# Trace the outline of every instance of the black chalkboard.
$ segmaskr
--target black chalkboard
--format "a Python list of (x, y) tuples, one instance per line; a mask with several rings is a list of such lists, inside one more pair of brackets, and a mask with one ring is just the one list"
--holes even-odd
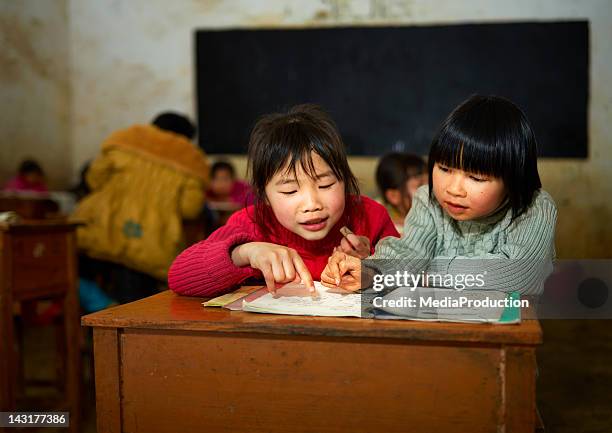
[(251, 128), (260, 115), (286, 108), (297, 103), (311, 102), (321, 104), (336, 121), (352, 155), (379, 155), (392, 150), (403, 150), (425, 155), (437, 126), (456, 105), (473, 93), (494, 94), (507, 97), (523, 108), (535, 129), (542, 157), (587, 157), (588, 54), (589, 42), (587, 21), (569, 22), (506, 23), (417, 27), (368, 27), (309, 29), (196, 31), (196, 78), (198, 102), (199, 144), (209, 153), (244, 153)]

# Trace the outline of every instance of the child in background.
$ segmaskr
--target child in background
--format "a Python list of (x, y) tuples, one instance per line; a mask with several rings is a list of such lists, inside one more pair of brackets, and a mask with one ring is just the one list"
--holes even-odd
[(230, 163), (225, 161), (217, 161), (212, 166), (209, 188), (207, 192), (208, 203), (230, 203), (234, 204), (238, 207), (244, 207), (245, 205), (252, 204), (252, 198), (250, 194), (250, 187), (248, 183), (236, 178), (234, 166)]
[(413, 196), (418, 188), (428, 182), (427, 177), (427, 167), (425, 161), (420, 157), (416, 155), (405, 153), (390, 153), (383, 156), (379, 162), (376, 171), (376, 181), (381, 196), (386, 206), (392, 220), (401, 235), (403, 232), (403, 227), (405, 218), (411, 206)]
[(20, 164), (17, 175), (8, 181), (4, 187), (3, 190), (7, 192), (24, 192), (47, 193), (48, 189), (46, 184), (44, 172), (39, 164), (34, 159), (26, 159)]
[(253, 198), (249, 184), (243, 180), (236, 179), (235, 170), (231, 163), (224, 161), (217, 161), (212, 166), (209, 188), (206, 192), (207, 202), (204, 210), (210, 229), (214, 230), (225, 224), (234, 212), (246, 206), (252, 204)]
[[(429, 156), (429, 186), (423, 186), (416, 192), (412, 207), (406, 219), (404, 236), (400, 239), (388, 238), (379, 243), (372, 258), (382, 260), (368, 261), (364, 271), (367, 281), (375, 273), (391, 274), (400, 269), (415, 274), (424, 272), (451, 276), (484, 274), (485, 289), (536, 295), (542, 293), (544, 280), (551, 270), (554, 256), (554, 239), (557, 210), (552, 197), (542, 189), (537, 167), (537, 153), (535, 136), (524, 113), (510, 101), (499, 97), (474, 95), (458, 106), (442, 124), (432, 143)], [(353, 290), (369, 286), (370, 281), (361, 282), (361, 260), (336, 251), (321, 278), (323, 285)]]
[(121, 303), (129, 302), (157, 293), (158, 280), (165, 281), (170, 264), (184, 245), (183, 220), (196, 218), (202, 210), (209, 179), (209, 166), (206, 154), (192, 143), (197, 127), (184, 115), (172, 112), (163, 112), (156, 116), (151, 124), (131, 126), (114, 132), (104, 140), (99, 154), (91, 163), (86, 173), (86, 181), (91, 191), (78, 204), (72, 217), (85, 222), (77, 231), (77, 240), (80, 250), (90, 258), (119, 264), (116, 270), (116, 291), (110, 294)]
[[(263, 277), (269, 291), (274, 292), (277, 286), (300, 280), (312, 291), (334, 248), (338, 247), (344, 253), (363, 258), (372, 253), (374, 245), (385, 236), (399, 236), (384, 207), (371, 199), (359, 195), (358, 183), (349, 167), (343, 142), (333, 121), (318, 106), (302, 105), (293, 108), (287, 113), (267, 115), (257, 122), (251, 134), (248, 152), (248, 164), (255, 196), (255, 204), (235, 213), (224, 226), (213, 233), (205, 240), (185, 250), (174, 262), (169, 273), (169, 287), (180, 294), (194, 296), (214, 296), (233, 289), (250, 277)], [(345, 226), (354, 232), (344, 236), (339, 230)]]

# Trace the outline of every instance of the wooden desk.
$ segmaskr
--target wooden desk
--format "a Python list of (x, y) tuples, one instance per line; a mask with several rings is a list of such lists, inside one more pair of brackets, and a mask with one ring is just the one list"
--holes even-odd
[(0, 192), (0, 212), (7, 211), (15, 211), (20, 217), (28, 219), (41, 219), (45, 218), (49, 215), (57, 215), (59, 208), (58, 204), (54, 201), (50, 199), (43, 194), (16, 194)]
[(227, 223), (230, 217), (236, 212), (244, 207), (244, 205), (239, 204), (232, 202), (224, 202), (208, 201), (207, 205), (212, 213), (216, 216), (216, 225), (212, 228), (215, 230), (220, 227)]
[(272, 315), (203, 308), (199, 298), (180, 297), (170, 292), (163, 292), (152, 297), (85, 316), (81, 324), (94, 327), (94, 345), (98, 433), (137, 432), (351, 432), (533, 432), (535, 421), (535, 349), (542, 339), (541, 329), (537, 321), (529, 320), (517, 325), (454, 324)]
[(15, 400), (16, 390), (17, 362), (13, 325), (13, 303), (31, 300), (61, 298), (64, 302), (64, 329), (66, 354), (65, 379), (65, 388), (66, 400), (51, 408), (31, 408), (40, 409), (70, 411), (70, 431), (78, 431), (80, 408), (79, 396), (80, 360), (79, 319), (80, 313), (77, 288), (76, 246), (75, 229), (78, 224), (55, 220), (42, 220), (10, 225), (0, 224), (0, 411), (13, 411), (17, 409)]

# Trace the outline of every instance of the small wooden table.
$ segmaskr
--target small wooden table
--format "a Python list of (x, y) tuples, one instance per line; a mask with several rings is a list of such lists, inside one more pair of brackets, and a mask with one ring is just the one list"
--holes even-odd
[(258, 314), (202, 307), (200, 298), (181, 297), (167, 291), (145, 299), (85, 316), (81, 324), (94, 327), (94, 347), (98, 429), (100, 433), (136, 432), (348, 432), (533, 432), (535, 427), (535, 350), (542, 338), (539, 321), (527, 319), (518, 325), (454, 324)]
[(30, 219), (45, 219), (49, 214), (56, 215), (59, 210), (58, 204), (43, 193), (12, 193), (0, 192), (0, 212), (7, 211), (15, 211), (20, 217)]
[(15, 343), (13, 325), (13, 303), (34, 300), (63, 298), (64, 314), (65, 358), (65, 400), (51, 409), (70, 412), (70, 431), (78, 431), (80, 411), (80, 397), (79, 393), (80, 375), (80, 332), (79, 321), (80, 313), (77, 282), (77, 259), (75, 229), (78, 224), (60, 220), (41, 220), (8, 225), (0, 224), (0, 411), (16, 411), (17, 357), (15, 351)]

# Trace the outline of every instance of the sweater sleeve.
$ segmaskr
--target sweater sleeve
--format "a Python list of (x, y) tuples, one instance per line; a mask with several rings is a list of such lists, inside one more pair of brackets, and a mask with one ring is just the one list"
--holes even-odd
[(374, 254), (367, 259), (365, 265), (372, 268), (381, 273), (393, 273), (397, 270), (405, 270), (415, 274), (425, 270), (434, 255), (437, 235), (434, 218), (428, 205), (428, 191), (427, 187), (421, 187), (414, 196), (412, 206), (405, 220), (404, 236), (400, 238), (394, 237), (386, 237), (377, 244)]
[(542, 293), (544, 280), (552, 271), (554, 255), (554, 240), (557, 211), (555, 203), (548, 193), (540, 191), (530, 208), (513, 222), (508, 228), (505, 243), (499, 247), (499, 252), (476, 258), (463, 256), (457, 256), (450, 258), (436, 258), (436, 262), (445, 262), (438, 269), (446, 269), (446, 275), (453, 275), (456, 282), (458, 275), (483, 275), (484, 284), (483, 289), (510, 292), (517, 291), (524, 295), (538, 295)]
[(241, 210), (232, 216), (225, 225), (214, 232), (208, 238), (193, 245), (181, 253), (175, 260), (171, 266), (168, 275), (169, 288), (179, 294), (190, 296), (215, 296), (229, 291), (250, 277), (257, 276), (260, 272), (248, 266), (239, 268), (231, 261), (230, 251), (234, 246), (257, 240), (253, 223), (249, 219), (246, 210)]

